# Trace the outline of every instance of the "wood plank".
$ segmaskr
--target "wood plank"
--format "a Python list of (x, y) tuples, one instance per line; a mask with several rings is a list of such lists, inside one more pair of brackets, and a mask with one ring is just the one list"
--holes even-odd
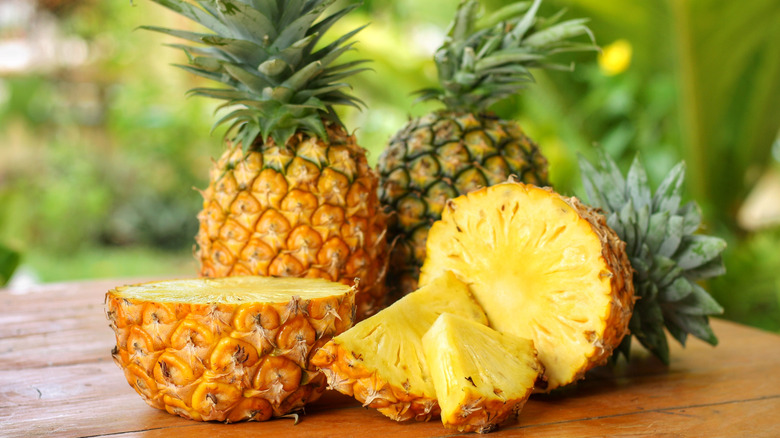
[[(114, 338), (103, 313), (102, 295), (119, 282), (108, 281), (46, 286), (24, 295), (10, 295), (0, 290), (0, 330), (8, 336), (0, 338), (0, 436), (188, 436), (213, 438), (247, 433), (306, 437), (381, 435), (421, 437), (458, 435), (443, 428), (439, 422), (398, 424), (369, 409), (365, 409), (352, 399), (330, 391), (320, 401), (308, 406), (300, 424), (284, 419), (261, 423), (219, 424), (194, 422), (148, 407), (126, 382), (122, 373), (109, 357)], [(588, 379), (575, 387), (549, 395), (533, 395), (516, 424), (506, 426), (494, 436), (603, 436), (608, 435), (673, 436), (780, 436), (778, 413), (780, 401), (780, 336), (715, 319), (712, 326), (722, 341), (716, 349), (695, 340), (684, 350), (672, 344), (672, 364), (667, 368), (638, 348), (629, 360), (612, 369), (602, 368), (588, 374)]]
[(604, 415), (570, 421), (555, 421), (547, 423), (524, 426), (520, 425), (505, 428), (505, 435), (512, 436), (557, 437), (565, 436), (580, 437), (629, 436), (633, 437), (686, 436), (694, 437), (713, 436), (724, 437), (728, 436), (741, 437), (780, 437), (780, 420), (777, 415), (780, 410), (780, 395), (768, 398), (744, 399), (721, 403), (711, 403), (703, 405), (683, 406), (613, 415)]
[(109, 289), (118, 285), (144, 282), (149, 279), (127, 279), (123, 280), (101, 280), (83, 284), (63, 283), (36, 286), (21, 294), (13, 294), (8, 291), (0, 291), (0, 370), (10, 370), (20, 368), (35, 368), (93, 362), (107, 358), (116, 340), (104, 312), (104, 295)]
[[(535, 395), (527, 405), (520, 418), (520, 427), (588, 420), (594, 411), (603, 416), (622, 416), (696, 406), (736, 403), (748, 399), (771, 399), (780, 397), (780, 375), (777, 371), (777, 362), (772, 360), (773, 352), (768, 352), (769, 359), (752, 362), (734, 359), (738, 363), (726, 369), (715, 365), (708, 370), (689, 371), (702, 361), (702, 355), (688, 355), (675, 351), (678, 358), (668, 372), (645, 355), (638, 355), (618, 371), (617, 378), (609, 378), (606, 370), (600, 371), (573, 389), (552, 395)], [(84, 436), (133, 431), (138, 428), (145, 430), (161, 430), (185, 428), (188, 435), (197, 436), (212, 435), (224, 425), (198, 423), (175, 417), (149, 407), (132, 391), (118, 367), (107, 356), (98, 363), (51, 368), (47, 371), (36, 369), (8, 370), (0, 372), (0, 418), (18, 419), (9, 431), (21, 433), (26, 430)], [(363, 409), (353, 399), (330, 393), (323, 401), (309, 407), (309, 413), (293, 431), (316, 435), (318, 427), (328, 427), (338, 415), (338, 421), (355, 426), (367, 423), (392, 430), (412, 436), (428, 436), (441, 434), (443, 428), (435, 421), (426, 425), (407, 426), (396, 424), (372, 410)], [(241, 426), (265, 433), (290, 433), (289, 422), (277, 420), (269, 423)], [(733, 347), (747, 349), (738, 353), (757, 355), (752, 349), (761, 346), (751, 342), (743, 342)], [(112, 418), (110, 426), (89, 419)], [(633, 369), (643, 370), (639, 376), (631, 376)], [(702, 349), (712, 352), (716, 350), (692, 346), (691, 351)], [(88, 418), (83, 418), (79, 412), (89, 412)]]
[[(128, 279), (126, 280), (103, 280), (80, 285), (76, 283), (58, 283), (35, 286), (21, 293), (13, 293), (7, 290), (0, 289), (0, 339), (25, 335), (47, 333), (58, 329), (79, 327), (92, 328), (95, 320), (107, 321), (104, 315), (104, 297), (106, 292), (113, 287), (124, 284), (142, 282), (146, 279)], [(60, 327), (56, 323), (64, 323)], [(50, 321), (55, 323), (52, 328)], [(90, 317), (89, 321), (82, 320)]]

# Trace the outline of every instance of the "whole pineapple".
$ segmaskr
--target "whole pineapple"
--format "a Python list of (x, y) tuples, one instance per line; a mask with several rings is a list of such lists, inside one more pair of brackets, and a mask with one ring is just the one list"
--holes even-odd
[(558, 16), (545, 20), (536, 16), (541, 0), (536, 0), (530, 7), (524, 2), (513, 4), (486, 17), (477, 17), (477, 0), (461, 1), (445, 42), (435, 55), (441, 89), (420, 90), (420, 100), (435, 99), (446, 105), (443, 110), (412, 120), (395, 135), (379, 159), (378, 167), (381, 177), (380, 200), (387, 210), (394, 212), (388, 232), (388, 240), (394, 243), (390, 265), (393, 293), (406, 294), (416, 288), (419, 270), (425, 257), (425, 242), (430, 225), (440, 218), (447, 200), (481, 187), (498, 184), (514, 174), (520, 181), (540, 186), (548, 185), (547, 161), (537, 146), (514, 121), (500, 119), (488, 111), (491, 104), (516, 93), (532, 80), (528, 68), (561, 68), (545, 61), (549, 55), (566, 51), (594, 49), (593, 45), (568, 42), (570, 38), (590, 33), (582, 20), (557, 21)]
[(360, 105), (360, 101), (343, 90), (349, 86), (343, 80), (362, 70), (360, 61), (337, 63), (338, 58), (353, 45), (348, 40), (361, 29), (356, 29), (327, 44), (318, 44), (326, 31), (355, 7), (350, 6), (321, 17), (334, 0), (287, 1), (213, 0), (152, 0), (187, 17), (213, 32), (201, 33), (147, 26), (146, 28), (190, 41), (197, 45), (172, 45), (186, 52), (190, 64), (178, 66), (200, 76), (220, 82), (223, 88), (193, 88), (191, 94), (224, 100), (229, 112), (214, 125), (229, 124), (225, 153), (212, 167), (209, 187), (203, 191), (203, 210), (198, 216), (201, 225), (196, 237), (201, 277), (245, 275), (312, 277), (352, 284), (355, 278), (361, 278), (356, 310), (359, 318), (376, 311), (385, 300), (386, 222), (377, 198), (378, 178), (367, 163), (365, 153), (334, 112), (333, 105)]

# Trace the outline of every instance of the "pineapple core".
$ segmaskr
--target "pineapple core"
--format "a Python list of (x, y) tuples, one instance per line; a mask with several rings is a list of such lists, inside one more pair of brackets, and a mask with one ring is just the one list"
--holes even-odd
[(570, 383), (582, 377), (585, 371), (606, 359), (625, 333), (631, 309), (630, 267), (623, 251), (624, 246), (599, 216), (574, 199), (564, 198), (548, 189), (510, 182), (479, 190), (449, 202), (442, 219), (433, 225), (427, 241), (427, 257), (420, 276), (420, 284), (424, 285), (445, 271), (452, 271), (467, 284), (487, 315), (491, 327), (501, 332), (533, 340), (545, 369), (550, 389)]
[(439, 315), (445, 312), (456, 314), (483, 324), (487, 323), (484, 313), (474, 301), (466, 285), (460, 281), (451, 273), (445, 272), (426, 286), (408, 295), (377, 314), (359, 323), (327, 344), (313, 357), (312, 362), (323, 369), (331, 388), (356, 398), (366, 406), (378, 409), (382, 413), (398, 421), (410, 419), (426, 420), (437, 413), (436, 394), (425, 360), (421, 339)]
[(505, 421), (516, 416), (534, 389), (534, 383), (543, 369), (538, 360), (532, 341), (499, 332), (474, 321), (465, 319), (459, 316), (446, 313), (440, 316), (422, 339), (426, 359), (433, 381), (441, 412), (441, 418), (444, 425), (462, 432), (489, 432)]

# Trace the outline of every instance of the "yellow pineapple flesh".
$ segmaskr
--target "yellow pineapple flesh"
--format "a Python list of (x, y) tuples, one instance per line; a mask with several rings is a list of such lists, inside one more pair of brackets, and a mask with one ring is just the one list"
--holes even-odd
[(413, 419), (426, 420), (439, 413), (433, 382), (427, 366), (421, 340), (439, 315), (445, 312), (456, 314), (483, 324), (487, 322), (484, 313), (474, 301), (467, 287), (450, 273), (445, 273), (424, 287), (408, 295), (377, 314), (359, 323), (323, 346), (312, 358), (312, 363), (321, 368), (327, 378), (329, 387), (355, 398), (365, 406), (370, 407), (397, 421)]
[(200, 229), (196, 237), (199, 249), (197, 255), (201, 263), (200, 275), (206, 277), (249, 275), (320, 278), (352, 285), (355, 278), (360, 278), (356, 315), (360, 319), (375, 312), (384, 305), (385, 288), (384, 284), (387, 255), (385, 215), (380, 211), (377, 193), (378, 179), (367, 163), (364, 151), (344, 129), (335, 125), (328, 125), (329, 142), (299, 133), (292, 137), (285, 145), (252, 149), (245, 154), (240, 146), (229, 147), (212, 169), (210, 186), (203, 193), (203, 210), (199, 215)]
[(297, 279), (244, 276), (215, 279), (172, 280), (119, 287), (106, 294), (106, 312), (116, 336), (117, 345), (112, 352), (114, 360), (123, 370), (127, 381), (150, 406), (193, 420), (232, 422), (247, 420), (262, 421), (292, 412), (317, 399), (325, 389), (326, 379), (309, 361), (318, 347), (353, 325), (355, 287), (319, 279)]
[(490, 432), (506, 421), (515, 418), (533, 391), (535, 382), (544, 369), (537, 359), (537, 353), (531, 340), (516, 337), (509, 334), (503, 334), (475, 321), (444, 312), (436, 321), (422, 339), (427, 364), (432, 377), (441, 413), (442, 424), (462, 432)]
[(444, 210), (442, 220), (434, 224), (428, 236), (426, 259), (421, 272), (421, 284), (426, 285), (444, 272), (451, 271), (467, 284), (487, 315), (491, 327), (501, 332), (533, 340), (544, 368), (549, 390), (568, 384), (583, 377), (587, 370), (606, 361), (626, 333), (633, 306), (632, 270), (624, 250), (626, 246), (607, 225), (603, 216), (572, 198), (562, 197), (551, 190), (514, 182), (508, 182), (478, 190), (452, 200)]

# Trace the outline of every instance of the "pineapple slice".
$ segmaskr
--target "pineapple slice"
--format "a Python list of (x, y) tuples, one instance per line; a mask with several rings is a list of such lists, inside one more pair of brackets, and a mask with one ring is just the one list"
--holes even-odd
[(107, 315), (116, 334), (117, 345), (112, 353), (115, 361), (123, 370), (129, 383), (149, 405), (193, 420), (234, 422), (245, 420), (261, 421), (287, 414), (318, 398), (325, 389), (325, 377), (308, 361), (314, 350), (353, 324), (356, 288), (320, 279), (277, 278), (245, 276), (214, 279), (174, 280), (119, 287), (106, 294)]
[(324, 346), (312, 357), (312, 363), (321, 368), (326, 376), (330, 387), (355, 398), (365, 406), (374, 408), (398, 422), (411, 419), (426, 420), (439, 413), (435, 389), (425, 359), (421, 339), (441, 313), (448, 312), (486, 324), (487, 320), (482, 310), (474, 301), (466, 285), (460, 281), (451, 273), (445, 272), (426, 286), (408, 295), (377, 314), (359, 323)]
[(496, 429), (500, 424), (517, 415), (533, 391), (535, 382), (543, 370), (531, 340), (516, 337), (498, 332), (486, 326), (453, 314), (443, 313), (422, 339), (425, 356), (433, 381), (441, 411), (441, 418), (445, 427), (456, 429), (461, 432), (489, 432)]
[(427, 241), (427, 256), (421, 272), (420, 283), (426, 285), (443, 272), (451, 271), (468, 284), (475, 298), (486, 312), (491, 327), (501, 332), (533, 340), (544, 368), (550, 390), (582, 378), (587, 370), (606, 361), (626, 333), (633, 305), (632, 269), (624, 250), (625, 245), (607, 225), (603, 217), (574, 198), (565, 198), (549, 190), (510, 181), (476, 191), (449, 201), (441, 219), (433, 225)]

